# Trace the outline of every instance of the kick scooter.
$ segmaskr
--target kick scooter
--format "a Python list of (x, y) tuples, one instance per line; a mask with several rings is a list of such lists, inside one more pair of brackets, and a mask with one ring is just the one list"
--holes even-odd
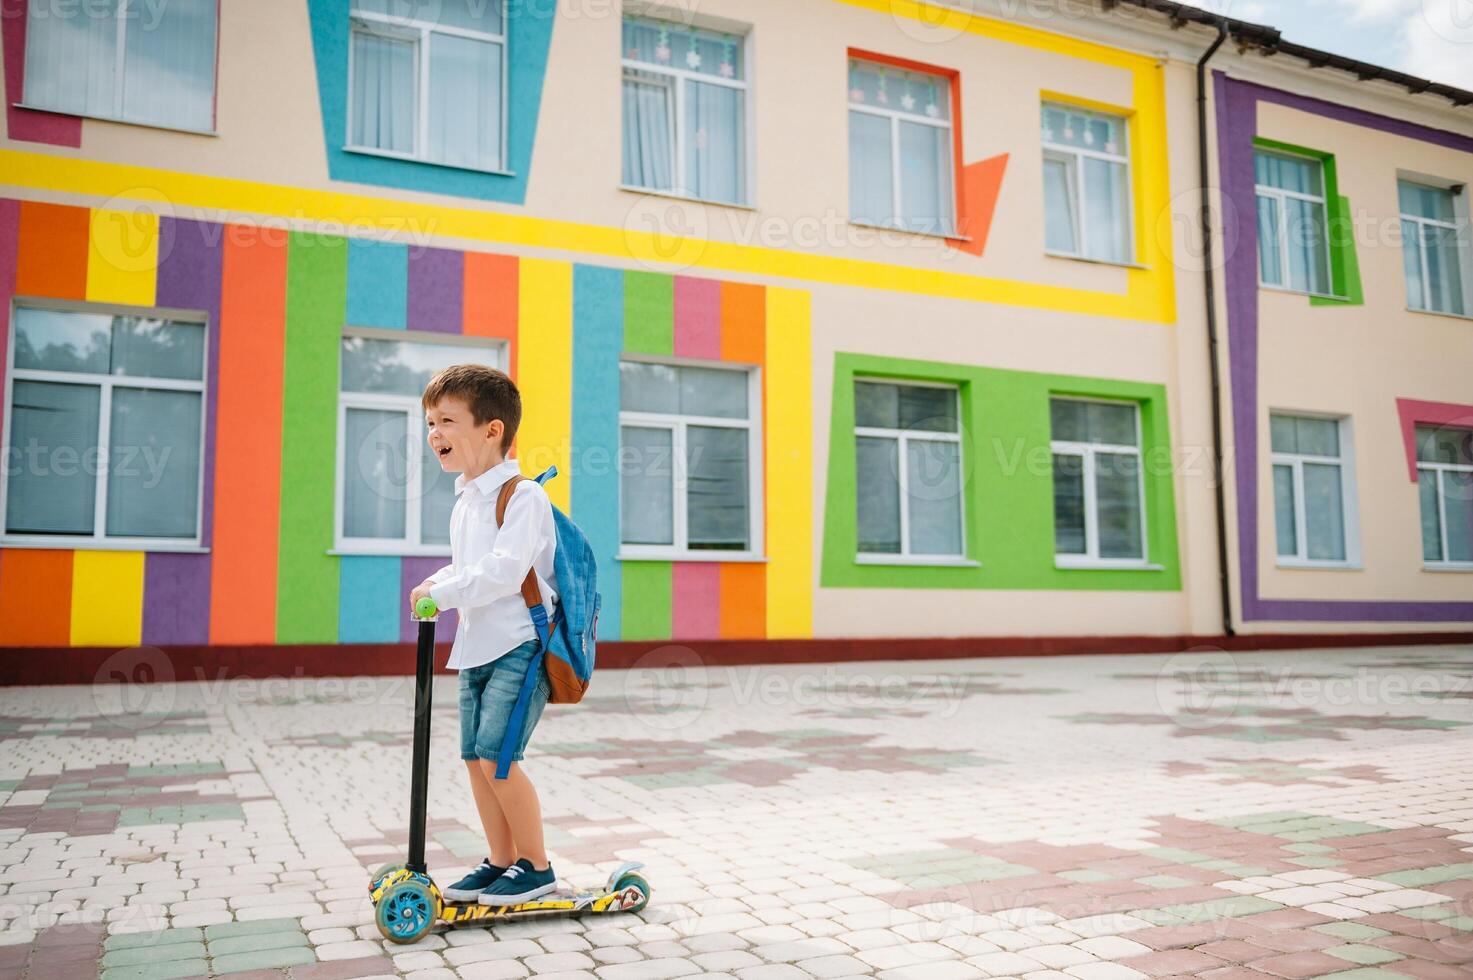
[(410, 821), (407, 862), (384, 865), (374, 872), (369, 885), (378, 929), (387, 940), (401, 944), (416, 942), (438, 923), (449, 926), (483, 924), (542, 915), (595, 914), (641, 910), (648, 904), (651, 888), (639, 871), (643, 864), (629, 861), (613, 870), (603, 891), (572, 894), (554, 893), (529, 902), (504, 907), (446, 901), (427, 871), (424, 853), (425, 843), (433, 661), (435, 632), (438, 611), (432, 598), (425, 596), (415, 606), (418, 631)]

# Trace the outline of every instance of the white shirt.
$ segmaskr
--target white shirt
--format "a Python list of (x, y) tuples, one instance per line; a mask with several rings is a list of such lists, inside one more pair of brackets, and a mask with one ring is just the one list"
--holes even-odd
[(503, 527), (496, 526), (496, 505), (500, 490), (506, 481), (519, 473), (518, 461), (510, 458), (469, 482), (462, 473), (455, 481), (456, 500), (450, 522), (452, 563), (432, 574), (430, 594), (439, 608), (459, 610), (459, 625), (448, 666), (458, 670), (486, 665), (537, 635), (520, 590), (529, 568), (534, 568), (549, 618), (556, 600), (554, 562), (556, 538), (551, 504), (543, 488), (530, 479), (519, 482), (506, 507)]

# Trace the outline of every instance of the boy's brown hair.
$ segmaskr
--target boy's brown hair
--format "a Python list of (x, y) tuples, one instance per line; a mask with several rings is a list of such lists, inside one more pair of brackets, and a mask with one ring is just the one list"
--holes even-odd
[(483, 425), (494, 419), (502, 420), (504, 428), (501, 443), (503, 454), (511, 446), (519, 426), (522, 411), (519, 391), (508, 375), (501, 371), (482, 364), (460, 364), (443, 369), (430, 380), (422, 396), (422, 406), (428, 409), (448, 397), (461, 400), (469, 406), (474, 424)]

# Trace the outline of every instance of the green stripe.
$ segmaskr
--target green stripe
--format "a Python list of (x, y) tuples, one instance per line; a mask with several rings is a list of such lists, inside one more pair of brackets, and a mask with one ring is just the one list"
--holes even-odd
[(650, 561), (626, 561), (621, 564), (623, 597), (622, 606), (621, 640), (665, 640), (672, 637), (672, 566), (670, 562)]
[(630, 271), (625, 273), (624, 294), (624, 350), (628, 353), (669, 356), (673, 355), (673, 310), (674, 280), (672, 276), (650, 272)]
[(338, 642), (339, 559), (327, 553), (334, 545), (334, 472), (340, 336), (345, 317), (348, 248), (344, 238), (293, 232), (289, 246), (285, 344), (278, 588), (277, 643)]

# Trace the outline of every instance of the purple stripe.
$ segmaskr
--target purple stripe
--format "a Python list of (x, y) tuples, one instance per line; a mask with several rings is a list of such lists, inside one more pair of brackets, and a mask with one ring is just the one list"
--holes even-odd
[[(433, 557), (403, 557), (401, 561), (401, 587), (406, 611), (401, 621), (400, 642), (412, 643), (417, 641), (417, 627), (407, 613), (408, 597), (411, 590), (434, 572), (449, 563), (446, 559)], [(454, 639), (458, 625), (458, 617), (453, 609), (440, 614), (436, 635), (437, 642), (449, 642)]]
[(1259, 593), (1258, 410), (1258, 367), (1259, 299), (1254, 159), (1258, 101), (1265, 100), (1403, 137), (1473, 151), (1473, 139), (1228, 78), (1223, 72), (1214, 72), (1225, 238), (1236, 245), (1226, 249), (1225, 278), (1234, 439), (1236, 447), (1236, 479), (1242, 620), (1247, 621), (1444, 622), (1473, 620), (1473, 602), (1298, 600), (1263, 599)]
[(462, 251), (411, 247), (408, 258), (408, 308), (407, 327), (412, 330), (460, 333), (462, 328), (464, 258)]
[(1232, 84), (1243, 89), (1259, 101), (1271, 102), (1300, 110), (1305, 112), (1402, 137), (1465, 152), (1473, 152), (1473, 137), (1434, 128), (1254, 83), (1233, 80)]
[[(208, 353), (202, 499), (202, 541), (207, 548), (212, 544), (216, 429), (220, 334), (220, 303), (224, 228), (221, 224), (165, 217), (161, 218), (156, 303), (159, 307), (203, 311), (207, 316), (207, 341)], [(207, 644), (211, 595), (211, 555), (205, 554), (149, 553), (146, 558), (142, 639), (147, 644)]]

